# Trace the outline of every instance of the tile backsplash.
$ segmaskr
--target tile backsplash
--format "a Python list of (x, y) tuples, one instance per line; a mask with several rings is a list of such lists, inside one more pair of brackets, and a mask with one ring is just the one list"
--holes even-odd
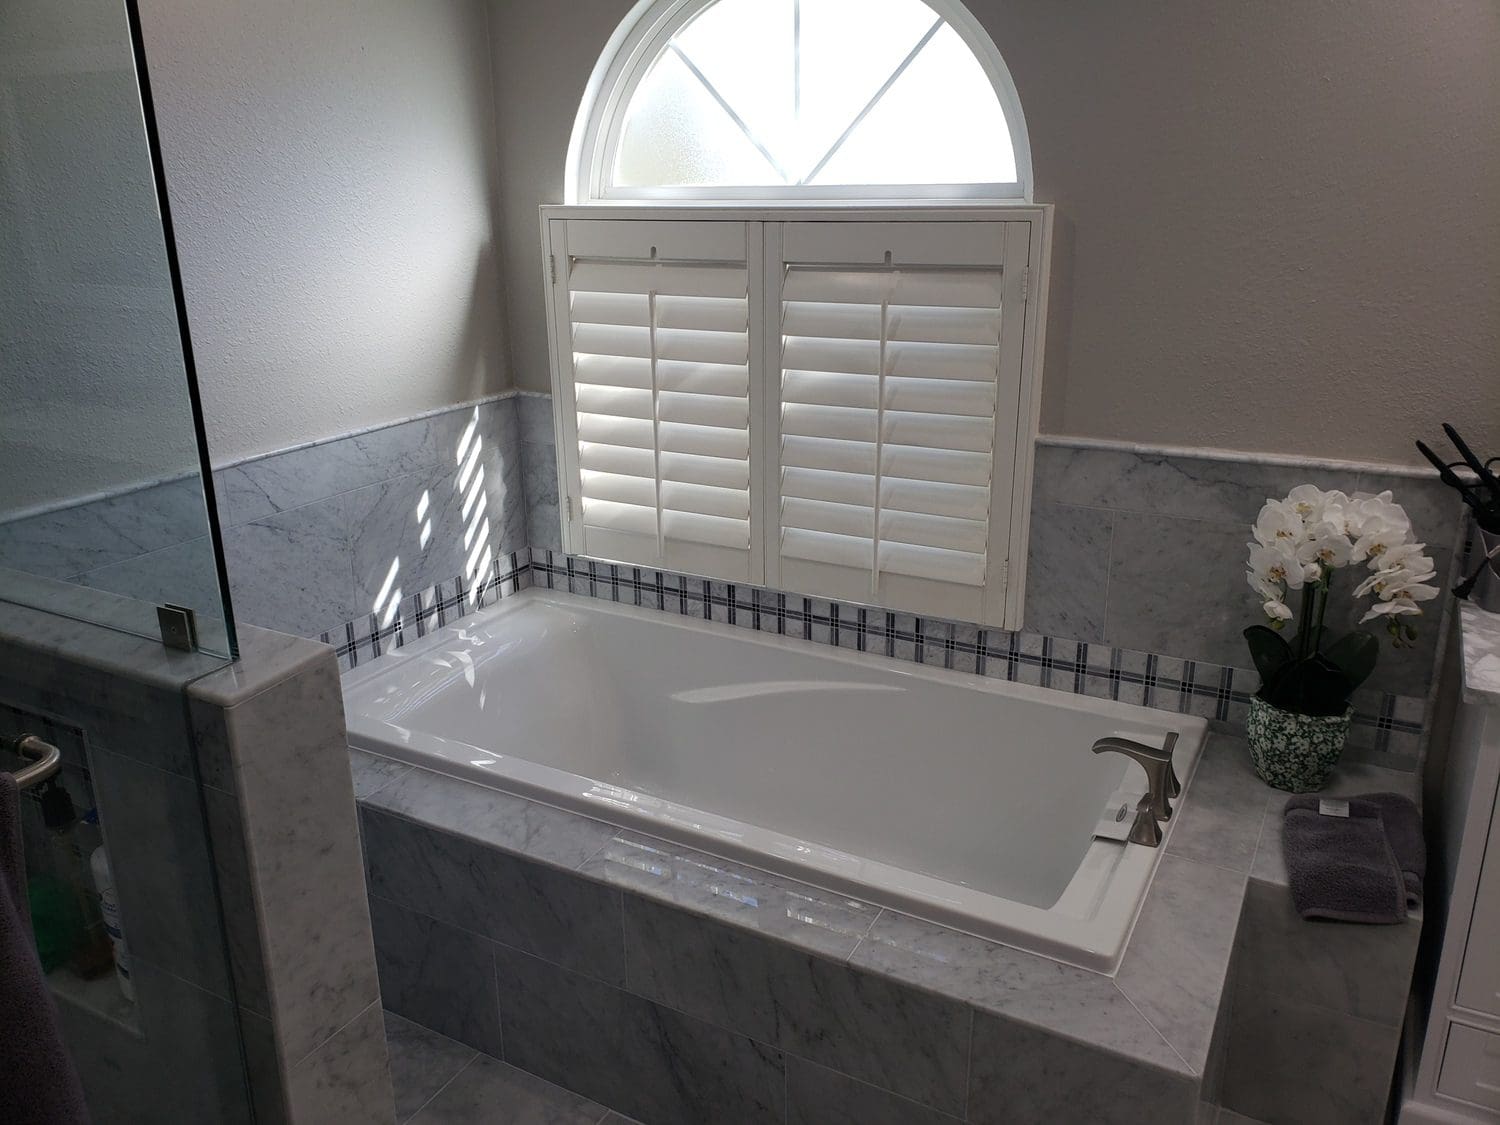
[[(1255, 599), (1242, 579), (1249, 527), (1264, 500), (1305, 481), (1346, 492), (1394, 490), (1438, 565), (1438, 586), (1448, 586), (1460, 524), (1457, 498), (1436, 480), (1402, 471), (1182, 452), (1168, 453), (1044, 437), (1037, 450), (1024, 631), (1013, 633), (801, 597), (795, 594), (591, 562), (562, 556), (551, 398), (540, 393), (511, 394), (223, 467), (214, 473), (235, 611), (241, 621), (330, 641), (348, 668), (506, 594), (535, 584), (703, 616), (910, 660), (1239, 723), (1255, 683), (1240, 631), (1258, 618)], [(140, 597), (162, 588), (162, 575), (209, 573), (193, 561), (208, 542), (139, 544), (126, 533), (105, 562), (82, 550), (104, 505), (112, 527), (156, 526), (149, 514), (173, 501), (173, 481), (40, 517), (45, 543), (20, 524), (0, 525), (0, 565), (50, 566), (60, 577)], [(1447, 610), (1424, 616), (1415, 648), (1384, 652), (1376, 674), (1358, 697), (1355, 744), (1390, 764), (1416, 763)], [(485, 505), (489, 564), (464, 540), (476, 504)], [(179, 600), (211, 599), (214, 592), (185, 590)]]

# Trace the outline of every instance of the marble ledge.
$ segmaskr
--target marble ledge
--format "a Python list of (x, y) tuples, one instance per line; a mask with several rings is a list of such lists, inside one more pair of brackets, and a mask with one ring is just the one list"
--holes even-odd
[(1493, 705), (1500, 705), (1500, 613), (1488, 612), (1466, 600), (1460, 603), (1460, 625), (1463, 660), (1463, 690), (1466, 702), (1483, 702)]
[[(582, 877), (729, 924), (1010, 1021), (1108, 1052), (1173, 1079), (1198, 1080), (1208, 1068), (1210, 1042), (1226, 986), (1239, 917), (1267, 799), (1263, 783), (1244, 784), (1234, 761), (1244, 758), (1243, 744), (1213, 736), (1188, 795), (1187, 809), (1203, 794), (1200, 836), (1179, 849), (1168, 846), (1142, 911), (1136, 939), (1115, 976), (1092, 972), (686, 848), (431, 771), (352, 751), (353, 767), (364, 805), (557, 867), (570, 868)], [(1232, 852), (1220, 865), (1209, 850), (1216, 832)], [(1193, 988), (1181, 987), (1186, 971)]]
[(330, 646), (306, 638), (243, 624), (238, 626), (239, 656), (235, 661), (193, 684), (194, 698), (215, 706), (227, 708), (243, 702), (329, 657), (331, 653)]

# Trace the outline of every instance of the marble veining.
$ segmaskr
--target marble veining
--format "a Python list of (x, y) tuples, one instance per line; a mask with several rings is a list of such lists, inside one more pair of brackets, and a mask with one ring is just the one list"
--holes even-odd
[(403, 1017), (388, 1008), (384, 1014), (385, 1032), (395, 1098), (395, 1108), (398, 1125), (402, 1125), (456, 1077), (479, 1054), (475, 1049)]
[(625, 915), (628, 983), (631, 991), (714, 1024), (734, 1030), (949, 1113), (962, 1113), (968, 1049), (969, 1013), (960, 1003), (797, 950), (789, 945), (652, 902), (627, 897)]
[(1465, 600), (1460, 606), (1460, 624), (1463, 658), (1464, 692), (1469, 699), (1482, 698), (1493, 703), (1500, 703), (1500, 614), (1488, 612)]
[(977, 1009), (1095, 1044), (1154, 1066), (1182, 1070), (1184, 1063), (1106, 976), (1021, 951), (887, 909), (851, 959), (853, 965), (961, 998)]
[[(442, 826), (444, 832), (479, 843), (513, 851), (540, 862), (575, 869), (596, 853), (617, 832), (611, 825), (428, 770), (401, 773), (367, 799), (366, 806), (417, 822)], [(380, 762), (385, 760), (355, 749), (351, 753), (356, 761)]]
[(370, 893), (431, 917), (612, 982), (624, 980), (624, 953), (620, 943), (620, 892), (552, 867), (366, 807), (363, 814), (368, 885)]
[(286, 1082), (294, 1121), (322, 1122), (355, 1121), (372, 1125), (394, 1125), (394, 1103), (388, 1067), (381, 1006), (377, 998), (345, 1026), (292, 1068)]
[(479, 1125), (494, 1118), (502, 1108), (506, 1125), (597, 1125), (609, 1111), (605, 1107), (501, 1061), (478, 1054), (413, 1119), (415, 1125)]
[(442, 923), (372, 894), (370, 910), (383, 1003), (391, 1009), (450, 1038), (498, 1057), (504, 1053), (492, 957), (493, 944), (480, 935)]

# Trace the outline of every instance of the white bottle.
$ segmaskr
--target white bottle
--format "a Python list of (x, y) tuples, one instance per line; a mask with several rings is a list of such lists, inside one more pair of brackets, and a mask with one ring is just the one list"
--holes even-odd
[(113, 878), (105, 848), (101, 845), (93, 851), (90, 861), (92, 877), (99, 895), (102, 916), (112, 946), (118, 983), (123, 995), (134, 1003), (135, 995), (130, 970), (128, 950), (120, 923), (119, 910)]

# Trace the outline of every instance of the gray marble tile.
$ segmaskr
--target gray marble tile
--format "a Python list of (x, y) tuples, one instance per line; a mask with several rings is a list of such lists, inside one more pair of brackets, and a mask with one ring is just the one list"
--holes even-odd
[(891, 911), (884, 911), (851, 960), (851, 965), (893, 977), (969, 1004), (979, 1010), (1028, 1024), (1051, 1033), (1085, 1040), (1099, 1047), (1162, 1067), (1181, 1067), (1185, 1065), (1107, 976), (1083, 970)]
[(0, 566), (55, 578), (66, 578), (112, 565), (208, 534), (208, 522), (201, 481), (197, 474), (36, 516), (0, 524)]
[[(253, 872), (273, 1018), (284, 1059), (295, 1063), (379, 997), (364, 889), (338, 672), (331, 650), (318, 646), (319, 659), (224, 711), (248, 855)], [(222, 695), (212, 676), (202, 689)]]
[(1268, 1125), (1256, 1119), (1240, 1114), (1228, 1109), (1220, 1108), (1212, 1125)]
[(1464, 691), (1472, 697), (1500, 701), (1500, 615), (1487, 612), (1466, 601), (1460, 609)]
[(776, 1049), (519, 952), (497, 946), (495, 960), (508, 1062), (652, 1125), (781, 1125), (785, 1116), (785, 1080), (782, 1054)]
[(632, 991), (689, 1014), (784, 1049), (948, 1113), (962, 1113), (970, 1015), (964, 1005), (837, 962), (810, 955), (764, 937), (633, 896), (626, 901), (625, 918), (628, 984)]
[(358, 750), (350, 749), (351, 774), (355, 798), (358, 802), (372, 796), (387, 785), (408, 773), (414, 767)]
[(1236, 524), (1206, 522), (1152, 514), (1121, 513), (1115, 518), (1105, 639), (1113, 645), (1237, 667), (1246, 661), (1242, 629), (1256, 621), (1257, 602), (1243, 579), (1249, 529)]
[(787, 1125), (954, 1125), (962, 1119), (927, 1108), (917, 1103), (789, 1054), (786, 1058), (787, 1076)]
[(1207, 1070), (1216, 1020), (1227, 994), (1226, 982), (1245, 893), (1246, 875), (1169, 855), (1162, 856), (1114, 983), (1199, 1075)]
[(63, 1034), (79, 1072), (94, 1121), (152, 1122), (212, 1122), (227, 1125), (250, 1125), (251, 1113), (235, 1009), (228, 1001), (204, 992), (150, 962), (136, 958), (131, 966), (137, 997), (138, 1033), (126, 1033), (114, 1022), (100, 1018), (94, 1010), (63, 999), (57, 1006)]
[(1027, 630), (1075, 640), (1100, 641), (1104, 638), (1113, 513), (1097, 509), (1048, 504), (1032, 504), (1026, 590), (1025, 622)]
[(169, 967), (172, 973), (216, 996), (230, 996), (229, 977), (217, 912), (212, 909), (215, 893), (213, 861), (197, 787), (189, 778), (169, 774), (97, 748), (90, 753), (94, 788), (120, 904), (121, 920), (133, 958)]
[(226, 527), (235, 527), (408, 473), (428, 471), (451, 464), (459, 437), (475, 410), (470, 405), (429, 417), (404, 421), (361, 434), (346, 435), (313, 445), (277, 452), (215, 471), (215, 481), (222, 523)]
[(415, 1125), (486, 1125), (503, 1121), (508, 1125), (596, 1125), (608, 1111), (605, 1107), (501, 1061), (481, 1055), (476, 1057), (413, 1118)]
[(246, 1079), (256, 1125), (288, 1125), (290, 1118), (275, 1043), (274, 1033), (268, 1018), (241, 1007), (238, 1012), (239, 1028), (244, 1051)]
[(1330, 1122), (1375, 1122), (1383, 1120), (1400, 1034), (1396, 1030), (1286, 998), (1239, 987), (1236, 994), (1222, 1094), (1223, 1106), (1253, 1118), (1291, 1125), (1326, 1125)]
[(411, 1021), (391, 1011), (385, 1011), (385, 1031), (394, 1092), (397, 1122), (404, 1122), (425, 1105), (476, 1057), (474, 1049)]
[(1299, 917), (1287, 889), (1256, 881), (1251, 883), (1246, 901), (1237, 972), (1267, 991), (1395, 1027), (1405, 1022), (1409, 988), (1422, 927), (1420, 915), (1396, 926), (1382, 926), (1308, 922)]
[(1202, 520), (1241, 523), (1248, 528), (1267, 499), (1284, 497), (1297, 484), (1312, 483), (1323, 489), (1358, 490), (1361, 478), (1354, 472), (1218, 458), (1199, 458), (1091, 448), (1039, 445), (1036, 450), (1035, 497), (1038, 502), (1071, 504)]
[(335, 496), (224, 531), (223, 540), (236, 618), (261, 627), (304, 636), (315, 636), (369, 609), (355, 601), (351, 546), (347, 530), (347, 506), (344, 498)]
[(222, 619), (224, 612), (212, 542), (205, 536), (166, 547), (160, 550), (78, 575), (74, 580), (83, 585), (158, 604), (168, 603), (188, 607), (202, 617)]
[(456, 778), (426, 770), (418, 769), (398, 777), (365, 800), (367, 807), (385, 811), (476, 842), (519, 853), (542, 862), (574, 870), (596, 852), (618, 831), (609, 825)]
[(394, 1125), (395, 1118), (381, 1007), (377, 1000), (292, 1068), (288, 1078), (288, 1097), (295, 1122), (358, 1122), (373, 1125)]
[(554, 445), (522, 442), (523, 484), (527, 509), (527, 529), (529, 545), (534, 549), (561, 551), (560, 494)]
[(550, 445), (555, 444), (553, 401), (550, 395), (518, 394), (515, 399), (521, 440), (526, 443)]
[(1212, 733), (1183, 802), (1177, 811), (1166, 846), (1168, 854), (1215, 865), (1236, 872), (1249, 872), (1253, 863), (1264, 817), (1267, 787), (1254, 775), (1243, 738)]
[(224, 934), (235, 991), (234, 997), (241, 1009), (268, 1019), (271, 1011), (264, 952), (261, 944), (254, 872), (249, 859), (238, 801), (233, 794), (205, 786), (202, 791), (203, 807), (212, 842), (212, 856)]
[(789, 942), (800, 947), (840, 959), (848, 957), (880, 911), (875, 906), (778, 877), (667, 842), (619, 831), (580, 870), (584, 875), (666, 903), (680, 906)]
[(1091, 1125), (1137, 1125), (1145, 1120), (1166, 1125), (1194, 1125), (1199, 1098), (1197, 1082), (1183, 1075), (1141, 1064), (1075, 1041), (1064, 1039), (984, 1013), (975, 1014), (967, 1120), (976, 1125), (1053, 1125), (1057, 1122), (1087, 1122)]
[(558, 869), (518, 857), (366, 806), (363, 815), (363, 833), (370, 893), (456, 926), (615, 983), (624, 980), (624, 957), (620, 932), (620, 892)]
[(372, 895), (370, 909), (383, 1005), (412, 1021), (466, 1045), (498, 1057), (504, 1054), (492, 962), (492, 944), (483, 937), (439, 922)]

